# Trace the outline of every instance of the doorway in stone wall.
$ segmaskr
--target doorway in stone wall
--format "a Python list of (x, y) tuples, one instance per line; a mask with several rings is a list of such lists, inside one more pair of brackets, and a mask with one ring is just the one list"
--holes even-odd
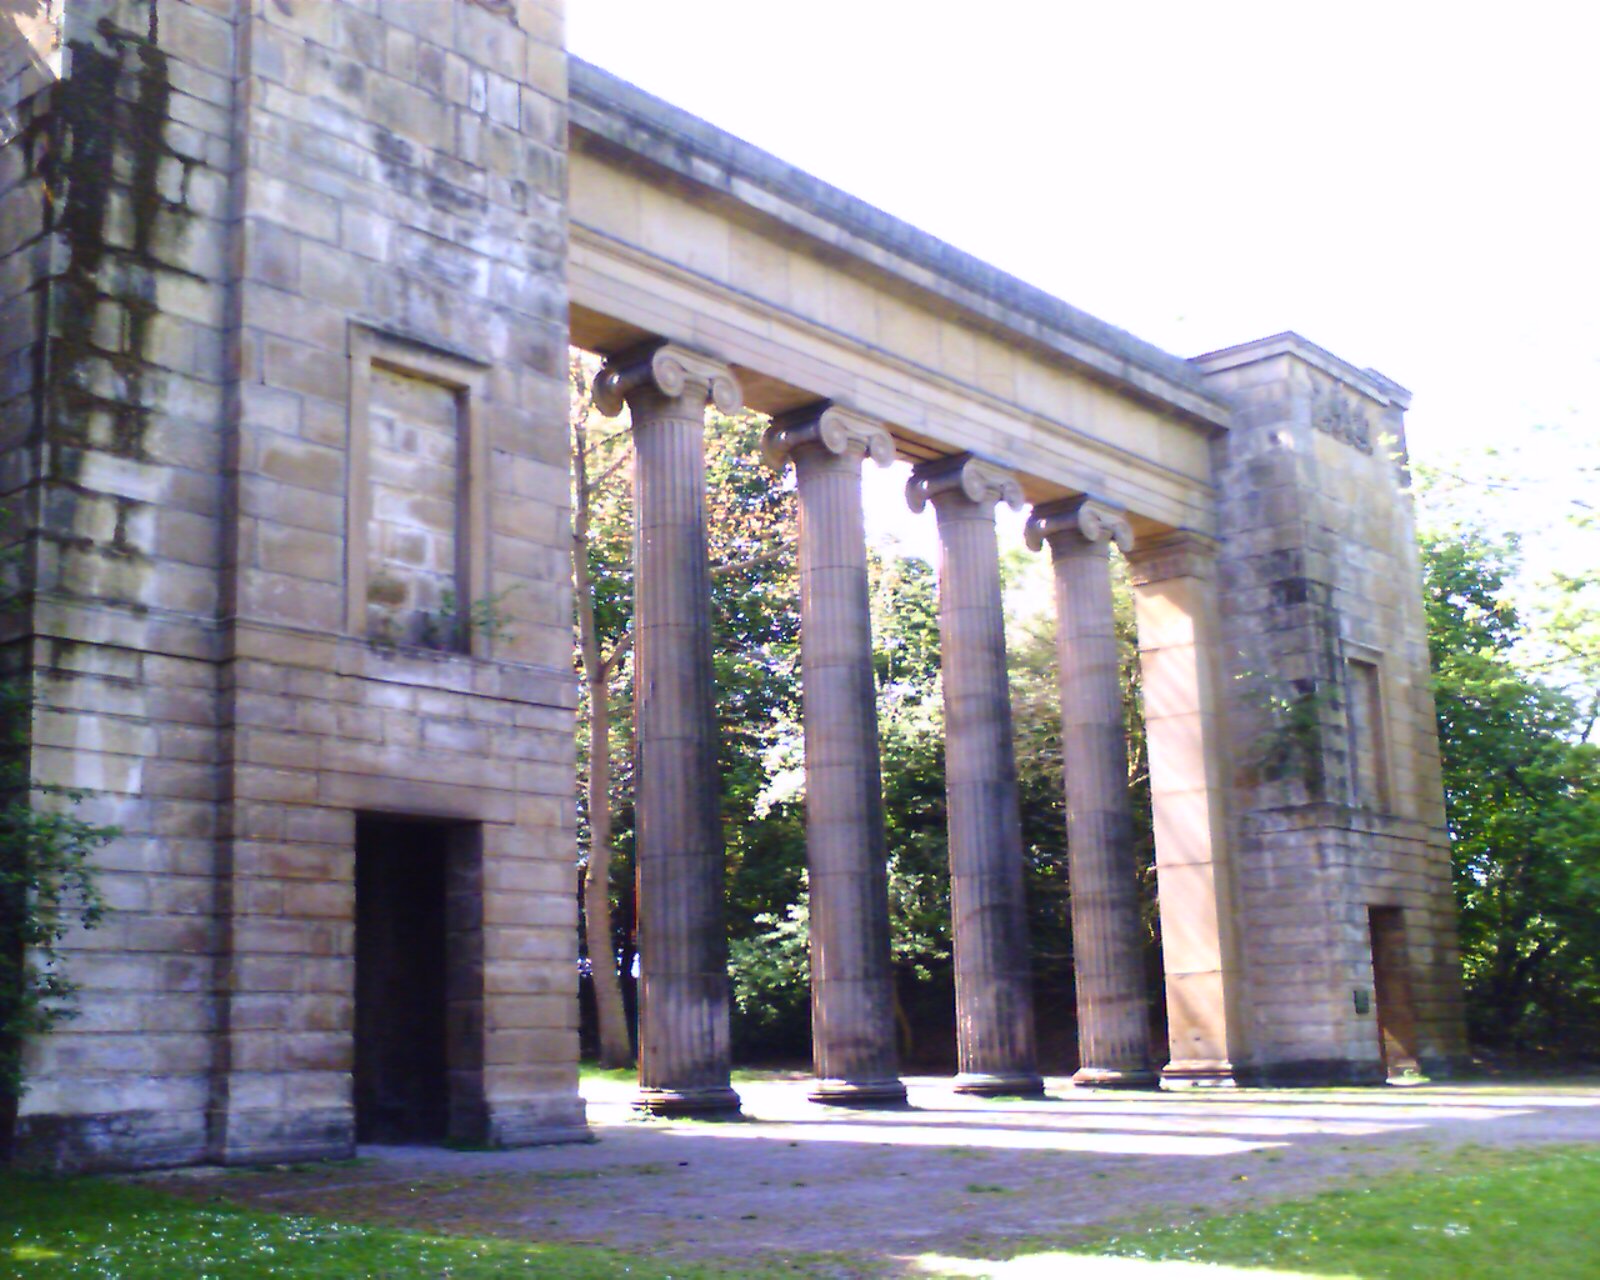
[(449, 1138), (481, 1140), (481, 846), (478, 825), (363, 815), (357, 820), (356, 875), (354, 1099), (358, 1142), (437, 1143)]
[(1418, 1070), (1416, 1023), (1402, 907), (1373, 907), (1368, 908), (1371, 940), (1377, 1027), (1381, 1057), (1386, 1076), (1391, 1078)]

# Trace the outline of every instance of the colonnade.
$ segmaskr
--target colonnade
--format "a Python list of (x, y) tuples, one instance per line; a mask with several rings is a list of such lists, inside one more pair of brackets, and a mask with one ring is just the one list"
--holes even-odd
[[(635, 447), (635, 598), (640, 1107), (664, 1114), (737, 1110), (730, 1071), (722, 847), (718, 819), (703, 442), (705, 404), (730, 414), (742, 407), (738, 381), (726, 366), (674, 345), (658, 345), (608, 360), (595, 381), (595, 404), (609, 416), (630, 409)], [(762, 444), (769, 466), (796, 469), (800, 524), (801, 626), (815, 1086), (819, 1101), (903, 1099), (895, 1048), (883, 806), (879, 765), (861, 482), (865, 460), (887, 466), (895, 450), (886, 427), (825, 401), (775, 419)], [(913, 510), (934, 507), (940, 540), (939, 595), (959, 1071), (956, 1088), (978, 1094), (1039, 1092), (1023, 882), (1023, 855), (994, 510), (1024, 504), (1015, 475), (961, 453), (917, 465), (906, 493)], [(1034, 507), (1026, 529), (1030, 545), (1050, 548), (1055, 572), (1081, 1081), (1103, 1085), (1152, 1083), (1109, 559), (1111, 542), (1132, 551), (1134, 537), (1125, 514), (1101, 502), (1078, 498)]]

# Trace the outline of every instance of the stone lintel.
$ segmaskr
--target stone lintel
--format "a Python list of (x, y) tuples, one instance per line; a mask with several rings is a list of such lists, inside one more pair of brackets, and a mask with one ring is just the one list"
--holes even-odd
[(781, 474), (786, 468), (794, 449), (815, 444), (840, 457), (853, 449), (883, 467), (893, 464), (895, 451), (892, 437), (882, 423), (824, 401), (778, 416), (764, 434), (761, 444), (763, 459), (772, 470)]
[(1029, 548), (1039, 552), (1048, 541), (1057, 553), (1064, 550), (1063, 537), (1069, 544), (1074, 534), (1085, 543), (1113, 542), (1127, 555), (1134, 551), (1135, 539), (1132, 527), (1123, 509), (1084, 494), (1055, 502), (1035, 505), (1025, 527), (1024, 536)]
[(1177, 578), (1212, 579), (1220, 545), (1218, 541), (1205, 535), (1189, 531), (1174, 531), (1143, 543), (1131, 551), (1124, 549), (1128, 560), (1131, 582), (1136, 586), (1145, 586)]
[(931, 460), (916, 467), (906, 489), (907, 501), (913, 511), (919, 513), (932, 501), (944, 494), (959, 492), (971, 503), (991, 508), (1002, 500), (1014, 510), (1021, 510), (1025, 503), (1020, 483), (1012, 472), (966, 453)]
[(640, 387), (652, 386), (667, 397), (683, 396), (691, 384), (704, 386), (709, 400), (720, 412), (731, 415), (743, 409), (743, 395), (738, 379), (729, 366), (711, 357), (668, 342), (661, 342), (642, 346), (609, 358), (595, 379), (593, 390), (595, 406), (608, 418), (619, 415), (629, 393)]

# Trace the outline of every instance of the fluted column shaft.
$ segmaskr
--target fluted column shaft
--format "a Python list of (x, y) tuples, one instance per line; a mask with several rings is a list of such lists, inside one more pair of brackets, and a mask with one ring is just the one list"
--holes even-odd
[(1043, 1087), (1037, 1068), (1024, 888), (1020, 812), (1006, 661), (1003, 606), (994, 515), (994, 504), (1003, 498), (1020, 507), (1021, 494), (1013, 478), (972, 458), (941, 459), (917, 468), (907, 492), (914, 508), (931, 501), (936, 513), (940, 543), (939, 596), (942, 677), (945, 715), (947, 814), (952, 903), (959, 1072), (955, 1088), (974, 1093), (1036, 1092)]
[(1149, 1029), (1127, 775), (1127, 752), (1109, 557), (1112, 539), (1132, 549), (1132, 533), (1120, 511), (1081, 499), (1036, 508), (1027, 532), (1034, 547), (1048, 541), (1053, 559), (1057, 613), (1057, 638), (1080, 1068), (1074, 1080), (1084, 1084), (1134, 1086), (1154, 1084), (1149, 1055)]
[(719, 406), (737, 405), (737, 391), (716, 386), (716, 367), (672, 347), (610, 361), (596, 381), (596, 401), (603, 411), (616, 412), (625, 399), (631, 414), (634, 449), (634, 649), (640, 1084), (637, 1106), (659, 1113), (737, 1110), (739, 1100), (730, 1086), (729, 1008), (723, 850), (719, 818), (704, 460), (704, 411), (709, 387), (718, 390)]
[(779, 467), (792, 458), (797, 472), (801, 585), (802, 658), (814, 1073), (813, 1099), (826, 1101), (903, 1100), (895, 1042), (884, 826), (861, 481), (862, 464), (869, 451), (882, 463), (893, 460), (892, 441), (882, 428), (826, 405), (778, 420), (764, 441), (770, 462)]

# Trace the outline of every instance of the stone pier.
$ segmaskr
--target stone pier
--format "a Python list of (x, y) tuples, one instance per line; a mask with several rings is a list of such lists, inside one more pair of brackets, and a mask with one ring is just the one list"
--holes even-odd
[(1030, 981), (1019, 805), (1004, 638), (1004, 617), (994, 515), (996, 502), (1022, 507), (1021, 488), (1011, 474), (965, 454), (924, 463), (915, 469), (906, 493), (913, 510), (934, 506), (940, 539), (939, 598), (942, 676), (946, 725), (946, 789), (957, 1007), (958, 1091), (980, 1094), (1027, 1093), (1040, 1091)]
[(1221, 645), (1214, 590), (1216, 543), (1200, 535), (1180, 533), (1143, 542), (1129, 557), (1140, 652), (1162, 933), (1170, 1058), (1160, 1074), (1165, 1087), (1233, 1087), (1240, 1030), (1234, 877), (1229, 854), (1226, 804), (1226, 729), (1221, 712)]
[(1049, 543), (1054, 567), (1073, 946), (1080, 1060), (1075, 1082), (1101, 1086), (1142, 1086), (1156, 1083), (1149, 1059), (1149, 1029), (1128, 790), (1126, 742), (1115, 630), (1109, 551), (1113, 541), (1126, 552), (1133, 549), (1132, 529), (1122, 511), (1082, 497), (1035, 507), (1025, 534), (1035, 551)]
[(724, 921), (724, 852), (719, 822), (704, 459), (704, 409), (709, 397), (726, 414), (742, 407), (739, 387), (727, 367), (675, 346), (657, 346), (609, 360), (595, 381), (595, 405), (609, 417), (630, 410), (635, 454), (635, 677), (639, 1000), (639, 1107), (660, 1114), (737, 1111), (739, 1103), (730, 1081), (727, 945)]
[(861, 478), (865, 458), (887, 466), (895, 457), (891, 435), (880, 425), (826, 404), (778, 418), (762, 445), (769, 464), (781, 472), (792, 459), (797, 473), (799, 525), (813, 1053), (816, 1079), (811, 1095), (816, 1101), (904, 1101), (905, 1089), (898, 1076), (893, 1009), (884, 819), (880, 773)]

